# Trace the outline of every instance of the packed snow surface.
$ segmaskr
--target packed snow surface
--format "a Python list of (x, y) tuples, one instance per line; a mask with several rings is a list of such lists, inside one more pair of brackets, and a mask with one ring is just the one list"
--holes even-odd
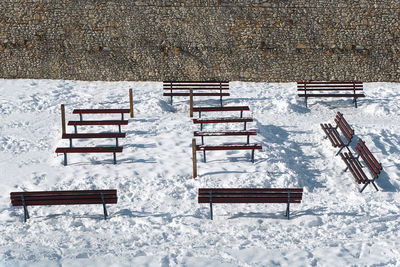
[[(172, 106), (169, 98), (162, 96), (162, 82), (92, 82), (49, 80), (0, 80), (0, 265), (7, 266), (278, 266), (400, 266), (400, 83), (364, 83), (365, 98), (358, 100), (359, 107), (355, 108), (351, 99), (310, 99), (308, 109), (297, 96), (295, 83), (281, 84), (230, 82), (230, 96), (223, 99), (224, 105), (247, 105), (251, 108), (243, 116), (255, 118), (247, 129), (257, 129), (258, 135), (250, 137), (250, 143), (261, 143), (264, 149), (255, 152), (255, 162), (251, 164), (251, 151), (208, 151), (206, 164), (202, 162), (202, 152), (197, 152), (198, 178), (193, 180), (191, 147), (193, 132), (200, 129), (190, 120), (188, 98), (175, 96)], [(63, 155), (54, 153), (57, 146), (69, 146), (69, 141), (61, 139), (60, 105), (65, 104), (67, 121), (80, 119), (71, 113), (74, 108), (129, 108), (128, 88), (133, 88), (134, 102), (134, 117), (122, 129), (127, 138), (118, 140), (125, 150), (117, 156), (117, 165), (112, 165), (112, 154), (69, 154), (67, 166), (63, 166)], [(345, 165), (321, 130), (320, 123), (332, 123), (337, 111), (341, 111), (356, 134), (351, 146), (361, 137), (383, 167), (383, 172), (377, 181), (378, 193), (371, 184), (362, 193), (349, 172), (343, 172)], [(285, 204), (214, 204), (214, 220), (209, 220), (209, 205), (197, 203), (198, 187), (240, 187), (262, 188), (303, 187), (304, 191), (302, 203), (291, 205), (291, 219), (284, 218)], [(118, 189), (118, 204), (108, 205), (109, 219), (103, 220), (102, 205), (28, 207), (31, 217), (27, 223), (23, 223), (23, 208), (11, 206), (9, 193), (15, 191), (80, 190), (85, 189)], [(205, 144), (246, 143), (246, 136), (206, 136)], [(76, 146), (115, 145), (114, 139), (73, 140)], [(229, 129), (242, 130), (243, 124), (204, 125), (204, 131)], [(218, 106), (218, 98), (195, 97), (195, 106)], [(80, 132), (100, 132), (117, 131), (117, 126), (80, 127)], [(202, 113), (202, 117), (237, 116), (239, 112)], [(84, 119), (119, 119), (120, 115), (97, 115), (84, 115)], [(73, 127), (67, 125), (67, 132), (73, 132)]]

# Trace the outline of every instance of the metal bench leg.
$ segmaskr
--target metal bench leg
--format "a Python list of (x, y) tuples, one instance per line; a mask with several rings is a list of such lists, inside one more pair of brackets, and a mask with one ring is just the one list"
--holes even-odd
[(288, 199), (287, 204), (286, 215), (289, 221), (290, 215), (290, 190), (288, 190)]
[(79, 114), (80, 118), (80, 121), (83, 121), (83, 118), (81, 113)]
[(223, 106), (222, 101), (222, 96), (220, 96), (220, 102), (221, 108)]
[(74, 127), (75, 134), (77, 134), (77, 126), (75, 124)]
[(246, 130), (246, 126), (247, 122), (244, 122), (244, 130)]
[(199, 111), (199, 118), (201, 118), (201, 111)]
[(200, 123), (200, 131), (202, 131), (203, 127), (203, 123)]
[(116, 154), (114, 151), (113, 156), (113, 163), (116, 164)]
[[(172, 106), (173, 103), (173, 97), (171, 95), (170, 100)], [(172, 91), (171, 92), (172, 94)]]
[(240, 116), (242, 119), (243, 115), (243, 110), (241, 110), (240, 112)]
[(379, 190), (375, 184), (374, 181), (371, 181), (372, 185), (375, 187), (376, 191), (380, 191)]
[(367, 183), (360, 189), (360, 193), (362, 193), (368, 184)]
[(355, 108), (357, 108), (357, 98), (354, 98)]
[(67, 153), (64, 153), (64, 166), (67, 166)]
[(28, 211), (24, 197), (24, 195), (25, 194), (21, 193), (21, 198), (24, 210), (24, 222), (28, 221), (26, 220), (29, 219), (29, 215)]
[(203, 160), (205, 164), (206, 162), (206, 152), (207, 151), (203, 150)]
[(121, 132), (121, 125), (118, 125), (119, 131), (120, 134)]
[(247, 137), (247, 144), (249, 144), (250, 136), (249, 134)]
[(103, 192), (99, 193), (101, 194), (101, 198), (103, 206), (104, 218), (104, 220), (106, 220), (108, 215), (104, 199), (104, 194)]
[(121, 113), (121, 120), (124, 120), (124, 113)]
[(72, 138), (68, 139), (70, 140), (69, 144), (70, 142), (70, 148), (72, 148)]
[(118, 138), (116, 138), (116, 146), (117, 148), (119, 144), (118, 143)]
[(308, 108), (307, 101), (307, 97), (305, 97), (305, 104), (306, 108)]
[(213, 216), (212, 201), (212, 191), (210, 188), (209, 192), (210, 206), (210, 219), (213, 220)]
[(252, 153), (252, 163), (254, 163), (254, 158), (255, 150), (253, 148)]
[(204, 136), (201, 136), (202, 144), (203, 146), (204, 144)]

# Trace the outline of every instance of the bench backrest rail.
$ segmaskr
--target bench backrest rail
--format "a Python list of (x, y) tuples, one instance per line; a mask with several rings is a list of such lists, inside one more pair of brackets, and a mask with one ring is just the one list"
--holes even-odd
[(57, 205), (69, 205), (92, 204), (103, 204), (104, 219), (106, 219), (108, 215), (107, 213), (106, 204), (113, 204), (117, 203), (117, 190), (111, 189), (113, 190), (87, 190), (65, 191), (43, 191), (21, 192), (11, 192), (10, 195), (11, 202), (13, 206), (24, 206), (24, 219), (25, 223), (29, 216), (27, 206)]
[(287, 207), (285, 216), (289, 217), (289, 209), (290, 203), (301, 203), (303, 190), (302, 188), (276, 188), (274, 189), (264, 188), (199, 188), (198, 199), (198, 203), (210, 203), (210, 215), (211, 221), (213, 218), (213, 213), (212, 204), (215, 203), (262, 203), (286, 203)]

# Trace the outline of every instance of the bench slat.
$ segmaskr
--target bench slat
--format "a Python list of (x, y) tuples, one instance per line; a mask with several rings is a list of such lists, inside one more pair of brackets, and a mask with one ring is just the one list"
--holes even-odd
[(123, 147), (58, 147), (55, 152), (56, 153), (120, 153), (123, 151)]
[(246, 193), (244, 192), (251, 193), (286, 193), (290, 190), (291, 194), (293, 192), (303, 192), (303, 188), (199, 188), (199, 193), (203, 194), (205, 193), (209, 193), (209, 190), (212, 190), (213, 192), (220, 193), (233, 193), (237, 192), (240, 193)]
[(254, 130), (251, 130), (247, 131), (229, 131), (211, 132), (206, 132), (196, 131), (194, 132), (194, 136), (240, 136), (253, 135), (257, 135), (257, 132)]
[[(210, 85), (205, 86), (197, 85), (175, 85), (171, 88), (170, 86), (165, 86), (164, 85), (163, 90), (229, 90), (229, 86), (224, 86), (214, 85), (216, 86)], [(189, 87), (190, 86), (192, 87)]]
[(259, 144), (234, 144), (230, 145), (219, 145), (215, 146), (207, 145), (196, 145), (196, 151), (203, 151), (222, 150), (249, 150), (258, 149), (258, 150), (262, 149), (262, 146)]
[(363, 94), (298, 94), (299, 97), (357, 97), (355, 98), (361, 97), (365, 97), (365, 95)]
[[(283, 198), (214, 198), (214, 195), (212, 198), (213, 205), (215, 203), (285, 203), (289, 202), (287, 197)], [(198, 197), (198, 203), (209, 203), (209, 198), (202, 198)], [(290, 198), (290, 203), (301, 203), (301, 199), (298, 199)]]
[[(230, 96), (230, 94), (228, 93), (193, 93), (193, 96)], [(190, 96), (190, 95), (189, 91), (188, 93), (163, 93), (163, 96)]]
[(126, 137), (126, 133), (82, 133), (74, 134), (70, 133), (72, 134), (62, 134), (62, 139), (77, 139), (96, 138), (124, 138)]
[(202, 84), (213, 83), (220, 83), (224, 84), (225, 83), (229, 84), (229, 81), (197, 81), (190, 80), (186, 81), (163, 81), (163, 83), (181, 84), (184, 83), (198, 83)]
[(130, 113), (130, 109), (74, 109), (73, 112), (73, 114), (105, 114), (122, 113)]
[(363, 171), (359, 163), (353, 156), (351, 153), (351, 152), (346, 153), (345, 151), (344, 153), (340, 153), (342, 159), (345, 163), (351, 173), (352, 173), (353, 177), (358, 184), (369, 184), (370, 182)]
[(193, 107), (193, 111), (196, 112), (206, 112), (223, 111), (248, 111), (250, 110), (248, 106), (224, 106), (222, 107)]
[(85, 126), (92, 125), (128, 125), (128, 120), (98, 120), (94, 121), (70, 121), (69, 120), (68, 125), (72, 126), (87, 125)]
[(333, 82), (327, 81), (323, 82), (322, 80), (321, 82), (315, 81), (312, 81), (308, 82), (297, 82), (297, 84), (300, 84), (305, 85), (303, 84), (310, 85), (308, 84), (313, 85), (321, 84), (326, 85), (332, 85), (349, 84), (361, 85), (364, 83), (362, 82), (348, 82), (332, 81)]
[(193, 123), (195, 124), (204, 123), (234, 123), (249, 122), (253, 122), (253, 118), (249, 117), (241, 117), (243, 118), (237, 117), (227, 117), (223, 118), (203, 118), (193, 119)]

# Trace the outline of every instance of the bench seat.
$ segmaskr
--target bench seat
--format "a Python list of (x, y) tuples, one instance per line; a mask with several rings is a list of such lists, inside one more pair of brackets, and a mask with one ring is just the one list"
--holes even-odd
[(215, 137), (220, 136), (247, 136), (247, 144), (249, 144), (250, 139), (250, 135), (257, 135), (257, 132), (254, 130), (249, 130), (245, 131), (226, 131), (208, 132), (196, 131), (194, 132), (194, 136), (202, 137), (201, 138), (203, 146), (204, 144), (204, 137), (207, 136)]
[(113, 153), (113, 161), (115, 165), (116, 163), (116, 153), (122, 153), (123, 149), (123, 147), (58, 147), (55, 152), (56, 153), (63, 153), (64, 155), (64, 166), (68, 165), (67, 164), (67, 154), (70, 153)]
[(79, 139), (104, 138), (115, 138), (116, 140), (116, 145), (118, 148), (118, 138), (124, 138), (126, 137), (126, 133), (86, 133), (72, 134), (74, 133), (69, 134), (65, 133), (66, 134), (62, 134), (62, 139), (69, 139), (70, 141), (70, 147), (72, 147), (72, 139)]
[[(325, 138), (329, 139), (333, 147), (338, 148), (340, 148), (336, 155), (340, 153), (343, 148), (348, 148), (348, 147), (351, 142), (354, 135), (354, 131), (350, 126), (346, 120), (344, 118), (342, 113), (338, 112), (334, 120), (336, 124), (336, 127), (334, 127), (329, 123), (324, 123), (320, 124), (321, 127), (325, 134)], [(346, 143), (342, 140), (340, 135), (337, 129), (341, 129), (340, 130), (342, 134), (345, 138), (347, 142)]]
[(261, 150), (262, 146), (259, 144), (227, 144), (225, 145), (196, 145), (196, 151), (203, 151), (203, 159), (205, 163), (206, 161), (206, 151), (210, 151), (227, 150), (252, 150), (252, 155), (251, 159), (254, 164), (254, 151), (257, 150)]
[(128, 120), (91, 120), (87, 121), (69, 121), (68, 124), (70, 126), (74, 126), (75, 134), (77, 134), (77, 126), (102, 126), (117, 125), (119, 130), (119, 133), (121, 133), (121, 125), (128, 125)]
[(129, 109), (74, 109), (73, 112), (73, 114), (79, 114), (80, 116), (80, 120), (82, 120), (82, 114), (121, 114), (121, 120), (124, 120), (124, 114), (130, 113), (132, 111)]
[(357, 98), (365, 97), (363, 90), (363, 82), (320, 82), (313, 81), (309, 82), (298, 82), (297, 87), (298, 97), (305, 97), (305, 104), (307, 108), (307, 99), (311, 97), (312, 98), (330, 97), (337, 98), (352, 98), (356, 108), (357, 108)]
[(60, 205), (71, 205), (94, 204), (102, 204), (104, 213), (104, 220), (108, 216), (106, 208), (106, 204), (116, 204), (118, 199), (117, 196), (117, 190), (113, 189), (109, 189), (105, 190), (86, 190), (64, 191), (42, 191), (20, 192), (11, 192), (10, 197), (12, 206), (24, 206), (24, 222), (29, 218), (29, 214), (26, 206)]
[(203, 118), (193, 119), (193, 123), (196, 124), (200, 124), (200, 129), (202, 132), (203, 124), (212, 123), (244, 123), (244, 130), (246, 130), (246, 126), (247, 122), (253, 122), (253, 118), (249, 117), (225, 117), (221, 118)]
[(286, 203), (287, 205), (285, 216), (289, 219), (290, 218), (289, 209), (291, 203), (301, 203), (303, 191), (303, 188), (199, 188), (198, 195), (198, 203), (210, 203), (210, 218), (213, 219), (213, 213), (212, 204), (215, 203), (231, 204), (246, 203)]
[(240, 117), (243, 117), (243, 111), (248, 111), (250, 110), (248, 106), (225, 106), (221, 107), (193, 107), (193, 112), (197, 112), (199, 113), (199, 117), (201, 117), (201, 113), (204, 112), (221, 112), (236, 111), (240, 111)]

